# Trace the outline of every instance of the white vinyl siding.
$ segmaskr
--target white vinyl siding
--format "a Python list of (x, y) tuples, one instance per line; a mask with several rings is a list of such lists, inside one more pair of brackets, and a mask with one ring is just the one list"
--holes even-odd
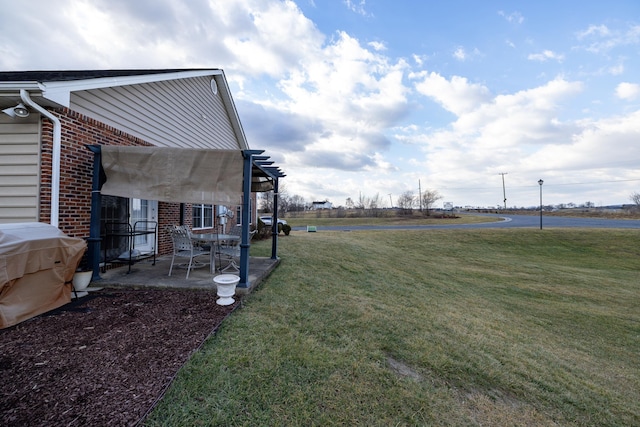
[(72, 109), (144, 140), (156, 146), (190, 148), (240, 149), (234, 128), (220, 93), (214, 94), (211, 90), (210, 82), (213, 76), (182, 79), (73, 92), (71, 96), (71, 105)]
[(13, 119), (9, 117), (0, 117), (0, 223), (30, 222), (39, 221), (39, 187), (40, 153), (39, 146), (39, 118), (37, 114), (33, 114), (25, 119)]

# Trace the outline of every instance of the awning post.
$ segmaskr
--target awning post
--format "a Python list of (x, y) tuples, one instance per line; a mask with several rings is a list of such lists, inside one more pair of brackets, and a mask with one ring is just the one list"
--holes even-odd
[(241, 214), (241, 232), (240, 255), (240, 266), (239, 270), (240, 280), (237, 286), (240, 288), (249, 288), (250, 284), (248, 275), (249, 269), (249, 250), (250, 246), (249, 242), (250, 210), (251, 186), (252, 178), (253, 154), (261, 153), (263, 151), (249, 150), (244, 150), (243, 152), (243, 191), (242, 198), (243, 198)]
[(278, 230), (279, 232), (278, 221), (278, 180), (277, 176), (274, 181), (273, 203), (274, 209), (272, 223), (272, 246), (271, 259), (276, 260), (277, 258), (277, 254)]

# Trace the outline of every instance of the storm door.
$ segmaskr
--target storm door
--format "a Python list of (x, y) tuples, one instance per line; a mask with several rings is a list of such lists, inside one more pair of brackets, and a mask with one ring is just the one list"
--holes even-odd
[[(151, 229), (155, 227), (153, 223), (157, 222), (157, 201), (146, 200), (142, 199), (131, 199), (131, 207), (130, 211), (131, 215), (131, 226), (140, 229)], [(151, 253), (155, 252), (156, 246), (156, 236), (153, 234), (145, 234), (147, 235), (135, 236), (135, 248), (144, 253)]]
[[(140, 221), (157, 221), (157, 201), (124, 198), (115, 196), (103, 195), (101, 209), (101, 234), (102, 238), (101, 251), (101, 262), (109, 262), (119, 258), (128, 258), (129, 237), (122, 234), (128, 229), (132, 229), (139, 222), (138, 228), (146, 225)], [(155, 253), (157, 236), (150, 234), (134, 237), (134, 248), (143, 253)], [(116, 231), (115, 236), (111, 231)]]

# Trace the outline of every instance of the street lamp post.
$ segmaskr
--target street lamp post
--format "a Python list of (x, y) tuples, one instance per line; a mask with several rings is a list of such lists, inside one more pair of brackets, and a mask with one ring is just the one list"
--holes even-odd
[(538, 183), (540, 187), (540, 230), (542, 230), (542, 186), (544, 181), (541, 178), (538, 182)]

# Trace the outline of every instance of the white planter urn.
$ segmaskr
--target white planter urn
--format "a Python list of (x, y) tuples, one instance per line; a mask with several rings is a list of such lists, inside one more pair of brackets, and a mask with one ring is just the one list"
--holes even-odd
[(74, 289), (79, 292), (81, 291), (85, 291), (91, 281), (93, 273), (92, 271), (82, 271), (78, 272), (75, 272), (72, 281)]
[(235, 301), (233, 297), (235, 294), (236, 285), (238, 284), (240, 279), (239, 276), (231, 274), (222, 274), (217, 276), (212, 279), (216, 285), (217, 289), (217, 294), (218, 298), (217, 303), (219, 305), (229, 305), (234, 303)]

